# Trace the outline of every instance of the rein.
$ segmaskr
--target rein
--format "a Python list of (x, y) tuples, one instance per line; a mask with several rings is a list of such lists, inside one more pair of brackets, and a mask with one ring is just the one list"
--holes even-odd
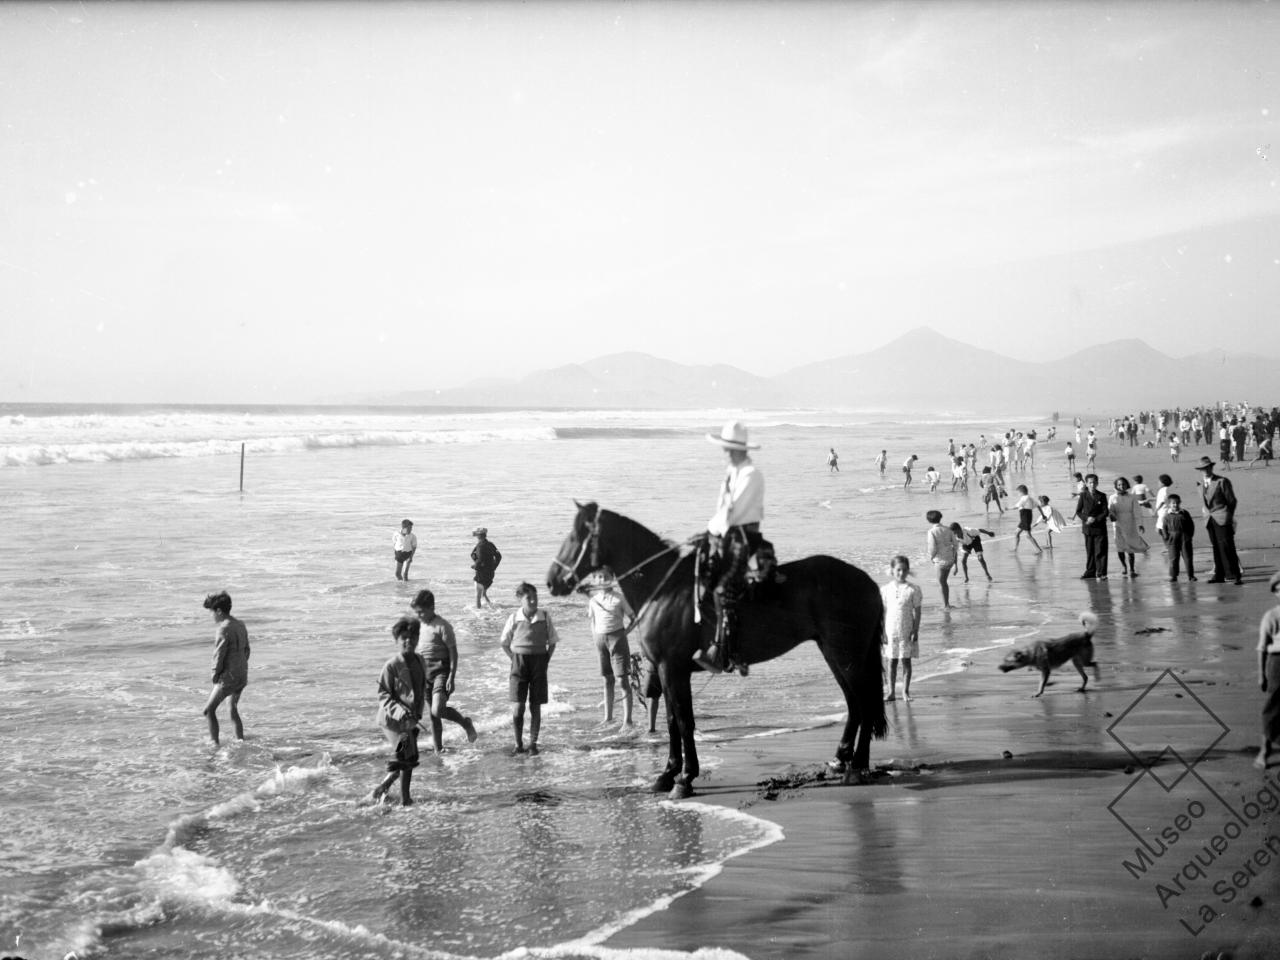
[[(568, 572), (568, 585), (571, 590), (576, 588), (582, 581), (577, 571), (590, 549), (592, 556), (591, 565), (593, 569), (597, 566), (596, 559), (598, 551), (599, 526), (601, 510), (597, 510), (596, 516), (588, 526), (588, 535), (584, 540), (572, 564), (568, 564), (556, 557), (552, 561)], [(682, 548), (697, 541), (698, 535), (683, 542), (671, 544), (636, 564), (615, 578), (618, 583), (635, 574), (657, 559)], [(674, 573), (682, 558), (677, 556), (649, 597), (641, 606), (627, 631), (628, 634), (636, 627), (652, 602)]]

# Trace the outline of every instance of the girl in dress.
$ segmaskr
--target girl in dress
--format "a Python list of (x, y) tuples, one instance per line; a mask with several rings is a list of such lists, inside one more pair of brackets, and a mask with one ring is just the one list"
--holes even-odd
[(1117, 551), (1124, 577), (1137, 577), (1135, 553), (1147, 553), (1149, 546), (1141, 535), (1143, 528), (1139, 525), (1138, 504), (1136, 499), (1130, 491), (1129, 481), (1124, 477), (1117, 477), (1115, 481), (1115, 492), (1108, 499), (1110, 517), (1114, 523), (1114, 534)]
[(895, 701), (898, 663), (902, 662), (903, 684), (903, 699), (910, 701), (909, 689), (912, 673), (911, 659), (918, 655), (918, 635), (922, 609), (922, 590), (918, 585), (907, 582), (909, 559), (902, 555), (896, 555), (890, 562), (891, 581), (880, 588), (885, 611), (882, 655), (890, 660), (890, 688), (885, 702)]

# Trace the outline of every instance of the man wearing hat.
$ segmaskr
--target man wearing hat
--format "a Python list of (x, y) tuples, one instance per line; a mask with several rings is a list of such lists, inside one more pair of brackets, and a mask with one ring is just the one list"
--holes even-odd
[(491, 608), (492, 603), (487, 594), (487, 590), (493, 583), (496, 570), (502, 559), (502, 556), (496, 545), (487, 539), (487, 528), (480, 527), (473, 530), (473, 535), (478, 541), (471, 554), (472, 566), (474, 571), (475, 591), (475, 607), (480, 610), (482, 602), (487, 602)]
[(1243, 583), (1240, 565), (1234, 541), (1234, 519), (1237, 503), (1230, 479), (1216, 475), (1214, 462), (1207, 456), (1202, 456), (1195, 467), (1203, 473), (1202, 493), (1207, 530), (1213, 554), (1213, 574), (1208, 583), (1221, 583), (1230, 577), (1238, 586)]
[[(758, 444), (748, 443), (748, 429), (740, 421), (726, 424), (719, 435), (707, 434), (707, 439), (723, 448), (728, 460), (725, 476), (719, 491), (716, 510), (706, 526), (714, 547), (720, 554), (723, 572), (714, 591), (718, 615), (715, 640), (703, 655), (694, 655), (705, 668), (724, 669), (732, 663), (731, 649), (736, 606), (745, 588), (745, 576), (748, 559), (763, 540), (760, 527), (763, 518), (764, 478), (749, 456), (748, 451), (759, 448)], [(746, 668), (744, 664), (739, 671), (745, 674)]]

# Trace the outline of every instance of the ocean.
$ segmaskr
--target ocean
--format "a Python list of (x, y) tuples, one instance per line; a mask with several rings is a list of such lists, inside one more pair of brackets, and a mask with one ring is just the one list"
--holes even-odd
[[(703, 437), (733, 418), (749, 424), (768, 483), (765, 530), (783, 560), (824, 552), (861, 566), (883, 583), (891, 554), (910, 556), (929, 605), (940, 602), (923, 557), (927, 508), (974, 526), (984, 517), (979, 493), (928, 492), (922, 473), (932, 463), (945, 475), (946, 443), (1045, 425), (1026, 414), (985, 421), (835, 411), (505, 411), (337, 408), (8, 406), (0, 406), (0, 733), (4, 830), (0, 835), (0, 951), (29, 958), (112, 957), (644, 957), (657, 952), (610, 950), (609, 936), (704, 883), (729, 859), (782, 839), (779, 827), (760, 817), (698, 801), (672, 802), (647, 790), (666, 760), (665, 738), (601, 728), (603, 689), (581, 598), (550, 598), (544, 578), (580, 501), (594, 500), (677, 540), (701, 530), (712, 509), (724, 456)], [(379, 669), (397, 651), (388, 629), (420, 587), (430, 586), (459, 641), (458, 688), (451, 702), (475, 720), (481, 736), (474, 745), (447, 723), (443, 756), (422, 758), (411, 809), (357, 805), (382, 775), (387, 749), (373, 722)], [(796, 762), (819, 763), (835, 751), (845, 703), (814, 646), (753, 668), (751, 677), (694, 677), (704, 783), (717, 777), (717, 743), (815, 729), (822, 751)], [(534, 583), (560, 634), (538, 757), (514, 757), (500, 631), (521, 579)], [(1028, 609), (1010, 575), (987, 585), (977, 570), (964, 617), (923, 632), (915, 680), (959, 670), (975, 650), (1017, 641), (1064, 612)], [(208, 695), (214, 623), (200, 602), (215, 589), (227, 589), (251, 636), (250, 682), (240, 705), (248, 739), (235, 742), (224, 705), (221, 747), (210, 744), (201, 710)], [(490, 594), (498, 608), (474, 610), (468, 557), (481, 524), (505, 556)], [(391, 537), (407, 516), (421, 541), (409, 584), (394, 580)], [(1068, 489), (1060, 454), (1042, 449), (1041, 490), (1064, 500)], [(914, 490), (902, 491), (899, 465), (911, 451), (920, 455)], [(981, 522), (1005, 538), (1017, 524), (1008, 517)], [(887, 448), (890, 468), (882, 480), (871, 458)], [(838, 474), (825, 464), (831, 446), (842, 455)]]

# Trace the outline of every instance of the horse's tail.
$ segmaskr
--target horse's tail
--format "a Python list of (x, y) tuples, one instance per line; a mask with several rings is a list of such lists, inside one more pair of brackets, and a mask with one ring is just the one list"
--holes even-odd
[(884, 671), (880, 639), (884, 634), (885, 614), (883, 603), (881, 603), (875, 632), (866, 652), (863, 668), (860, 672), (859, 684), (861, 688), (859, 700), (862, 724), (869, 730), (875, 739), (885, 739), (888, 729), (884, 701)]

